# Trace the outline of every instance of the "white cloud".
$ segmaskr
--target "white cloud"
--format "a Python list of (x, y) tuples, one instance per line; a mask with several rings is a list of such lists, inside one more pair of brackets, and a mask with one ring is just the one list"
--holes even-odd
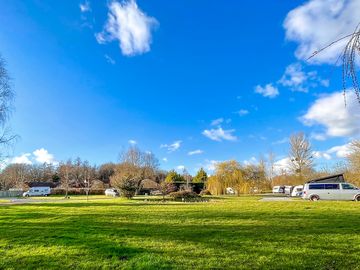
[(24, 153), (24, 154), (12, 158), (9, 163), (14, 164), (26, 164), (31, 165), (32, 163), (31, 159), (30, 161), (31, 155), (30, 153)]
[(132, 139), (131, 139), (127, 142), (132, 145), (136, 145), (137, 143), (137, 141)]
[(205, 152), (202, 150), (196, 150), (188, 152), (188, 154), (189, 156), (202, 154)]
[(282, 174), (284, 172), (289, 172), (290, 164), (291, 162), (289, 157), (288, 157), (281, 159), (275, 162), (274, 165), (274, 173), (277, 174)]
[(168, 162), (168, 159), (166, 157), (162, 159), (164, 162)]
[(178, 140), (180, 141), (175, 141), (174, 143), (170, 144), (163, 144), (159, 147), (161, 148), (165, 148), (167, 149), (169, 153), (177, 151), (181, 146), (182, 141)]
[(106, 60), (108, 63), (113, 65), (116, 64), (116, 61), (108, 55), (106, 53), (104, 56)]
[(221, 127), (219, 126), (218, 128), (209, 130), (204, 130), (202, 134), (212, 140), (217, 141), (221, 141), (225, 140), (232, 141), (236, 141), (237, 139), (238, 138), (231, 133), (235, 132), (235, 130), (234, 129), (230, 130), (225, 130)]
[(56, 165), (58, 163), (55, 159), (53, 155), (49, 153), (46, 149), (42, 148), (36, 150), (31, 153), (25, 153), (15, 157), (6, 159), (4, 162), (4, 167), (8, 164), (26, 164), (30, 165), (36, 162), (43, 164), (44, 163)]
[(38, 149), (33, 152), (34, 157), (36, 161), (40, 163), (52, 164), (56, 164), (59, 163), (55, 160), (53, 155), (48, 152), (48, 150), (41, 148), (42, 149)]
[(343, 94), (342, 92), (336, 92), (332, 94), (318, 98), (315, 102), (300, 119), (304, 124), (310, 126), (319, 125), (325, 128), (324, 134), (328, 137), (337, 137), (360, 136), (360, 107), (354, 92), (347, 92), (346, 97), (346, 106), (345, 106)]
[(352, 151), (351, 146), (350, 144), (344, 144), (346, 145), (335, 146), (326, 151), (328, 152), (326, 153), (330, 154), (335, 153), (338, 158), (346, 158), (351, 152)]
[(249, 158), (251, 159), (245, 160), (243, 161), (244, 165), (253, 165), (257, 163), (257, 159), (254, 157)]
[(281, 86), (288, 87), (293, 91), (302, 92), (308, 92), (309, 88), (317, 87), (321, 85), (326, 87), (329, 86), (329, 81), (321, 79), (318, 75), (316, 71), (305, 72), (302, 65), (299, 63), (293, 63), (286, 68), (285, 72), (282, 77), (278, 82)]
[(178, 167), (177, 165), (177, 170), (181, 171), (185, 170), (185, 166), (183, 165), (179, 165)]
[(329, 149), (325, 151), (315, 151), (312, 153), (314, 158), (320, 159), (321, 158), (328, 160), (332, 159), (334, 153), (337, 158), (346, 158), (351, 152), (352, 151), (350, 142), (347, 144), (341, 145), (332, 147)]
[(255, 93), (257, 93), (263, 95), (265, 97), (273, 98), (279, 95), (279, 92), (277, 87), (274, 87), (271, 83), (269, 84), (268, 84), (263, 87), (259, 85), (258, 84), (255, 88)]
[(224, 119), (223, 118), (219, 118), (214, 120), (211, 122), (212, 127), (213, 126), (217, 126), (223, 123), (224, 121)]
[(313, 157), (317, 159), (321, 159), (322, 158), (328, 160), (332, 159), (332, 156), (329, 154), (325, 152), (317, 151), (313, 151), (312, 154)]
[(244, 116), (250, 113), (248, 112), (250, 111), (243, 109), (242, 109), (237, 112), (236, 113), (240, 116)]
[(79, 4), (80, 11), (84, 13), (87, 12), (91, 11), (91, 10), (90, 2), (89, 1), (85, 1), (85, 2)]
[[(353, 32), (358, 24), (360, 16), (360, 0), (311, 0), (289, 12), (284, 22), (284, 27), (286, 31), (286, 39), (297, 42), (298, 46), (295, 54), (298, 59), (305, 60), (309, 58), (314, 52), (319, 50), (336, 40)], [(322, 52), (310, 60), (315, 63), (326, 63), (335, 64), (347, 41), (346, 39), (335, 44)]]
[(205, 163), (205, 165), (200, 167), (204, 167), (207, 170), (213, 172), (211, 171), (215, 171), (216, 167), (216, 165), (220, 163), (222, 161), (212, 160), (206, 160)]
[(127, 56), (131, 56), (145, 53), (150, 51), (150, 46), (152, 39), (152, 30), (158, 23), (156, 19), (148, 16), (141, 10), (139, 8), (135, 0), (131, 0), (123, 2), (112, 1), (109, 5), (109, 9), (108, 18), (103, 31), (100, 33), (96, 34), (97, 41), (101, 44), (115, 40), (118, 40), (122, 53)]
[(326, 134), (320, 133), (311, 133), (310, 138), (318, 141), (322, 141), (326, 140)]

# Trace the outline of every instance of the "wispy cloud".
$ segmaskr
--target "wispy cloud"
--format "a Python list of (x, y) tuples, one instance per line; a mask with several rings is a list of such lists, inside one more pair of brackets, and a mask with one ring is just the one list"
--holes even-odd
[(117, 63), (116, 62), (113, 58), (106, 54), (104, 56), (106, 60), (108, 63), (113, 65)]
[(289, 138), (287, 137), (285, 137), (281, 139), (273, 142), (272, 144), (275, 145), (288, 143), (289, 142)]
[(169, 153), (171, 153), (176, 151), (181, 148), (182, 141), (178, 140), (171, 144), (163, 144), (159, 147), (162, 148), (166, 148)]
[(306, 72), (303, 67), (300, 63), (293, 63), (286, 68), (285, 72), (282, 77), (278, 82), (281, 85), (288, 88), (293, 91), (300, 92), (308, 92), (310, 88), (314, 88), (320, 86), (329, 87), (329, 81), (321, 79), (318, 75), (316, 71), (312, 71)]
[(138, 6), (135, 0), (128, 0), (130, 1), (120, 2), (114, 1), (109, 4), (109, 9), (108, 18), (103, 31), (95, 35), (97, 40), (101, 44), (116, 40), (118, 41), (123, 55), (132, 56), (145, 53), (150, 51), (150, 46), (152, 39), (152, 30), (159, 24), (155, 18), (147, 16)]
[(203, 154), (205, 152), (202, 150), (196, 150), (188, 152), (189, 157), (190, 156)]
[(219, 142), (224, 140), (231, 141), (236, 141), (237, 139), (238, 138), (234, 135), (232, 134), (236, 131), (233, 129), (229, 130), (225, 130), (221, 127), (215, 128), (217, 129), (204, 130), (202, 134), (210, 139), (215, 141), (219, 141)]
[(238, 114), (240, 116), (244, 116), (250, 113), (249, 112), (249, 111), (245, 109), (242, 109), (236, 112), (236, 114)]
[(137, 141), (132, 139), (131, 139), (127, 142), (132, 145), (136, 145), (137, 143)]
[(80, 11), (83, 13), (91, 11), (90, 1), (89, 3), (89, 1), (85, 1), (85, 2), (79, 4)]
[(270, 98), (274, 98), (279, 95), (279, 91), (277, 87), (273, 86), (271, 83), (264, 86), (258, 85), (255, 87), (255, 93), (261, 94), (262, 96)]
[(223, 123), (224, 122), (224, 118), (220, 118), (213, 120), (211, 123), (212, 126), (217, 126)]

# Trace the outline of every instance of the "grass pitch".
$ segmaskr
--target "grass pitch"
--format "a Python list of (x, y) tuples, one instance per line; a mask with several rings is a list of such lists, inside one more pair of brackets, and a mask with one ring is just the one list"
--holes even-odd
[(282, 202), (260, 202), (258, 197), (220, 198), (205, 203), (176, 203), (146, 202), (142, 200), (133, 200), (129, 201), (122, 199), (100, 200), (97, 196), (95, 201), (77, 200), (73, 198), (63, 202), (51, 202), (46, 200), (35, 204), (13, 205), (0, 205), (0, 269), (360, 269), (360, 202), (310, 202), (306, 201)]

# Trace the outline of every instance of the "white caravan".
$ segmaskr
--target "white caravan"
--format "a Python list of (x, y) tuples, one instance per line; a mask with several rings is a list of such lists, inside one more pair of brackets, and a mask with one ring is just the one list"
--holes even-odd
[(323, 200), (345, 200), (352, 201), (350, 200), (360, 201), (360, 189), (351, 184), (347, 183), (306, 183), (304, 187), (302, 198), (307, 199), (314, 201)]
[(297, 185), (299, 186), (295, 186), (292, 191), (291, 196), (292, 197), (301, 197), (303, 192), (303, 187), (304, 189), (303, 185)]
[(284, 186), (274, 186), (272, 190), (273, 193), (284, 193)]
[(51, 188), (49, 187), (32, 187), (27, 191), (23, 193), (23, 197), (38, 196), (46, 196), (50, 195), (51, 191)]

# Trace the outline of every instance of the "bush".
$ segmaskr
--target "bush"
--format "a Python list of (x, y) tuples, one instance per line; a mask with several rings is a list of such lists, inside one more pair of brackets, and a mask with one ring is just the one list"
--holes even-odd
[[(68, 191), (68, 195), (86, 195), (86, 189), (82, 188), (69, 188)], [(64, 188), (56, 188), (51, 190), (51, 195), (65, 195), (66, 191)], [(105, 189), (90, 189), (89, 195), (104, 195), (105, 193)]]
[(174, 200), (179, 201), (197, 201), (201, 196), (194, 192), (193, 191), (183, 190), (184, 191), (173, 192), (168, 195), (174, 199)]
[(212, 195), (210, 191), (208, 190), (202, 190), (200, 193), (201, 196), (208, 195), (208, 196)]

